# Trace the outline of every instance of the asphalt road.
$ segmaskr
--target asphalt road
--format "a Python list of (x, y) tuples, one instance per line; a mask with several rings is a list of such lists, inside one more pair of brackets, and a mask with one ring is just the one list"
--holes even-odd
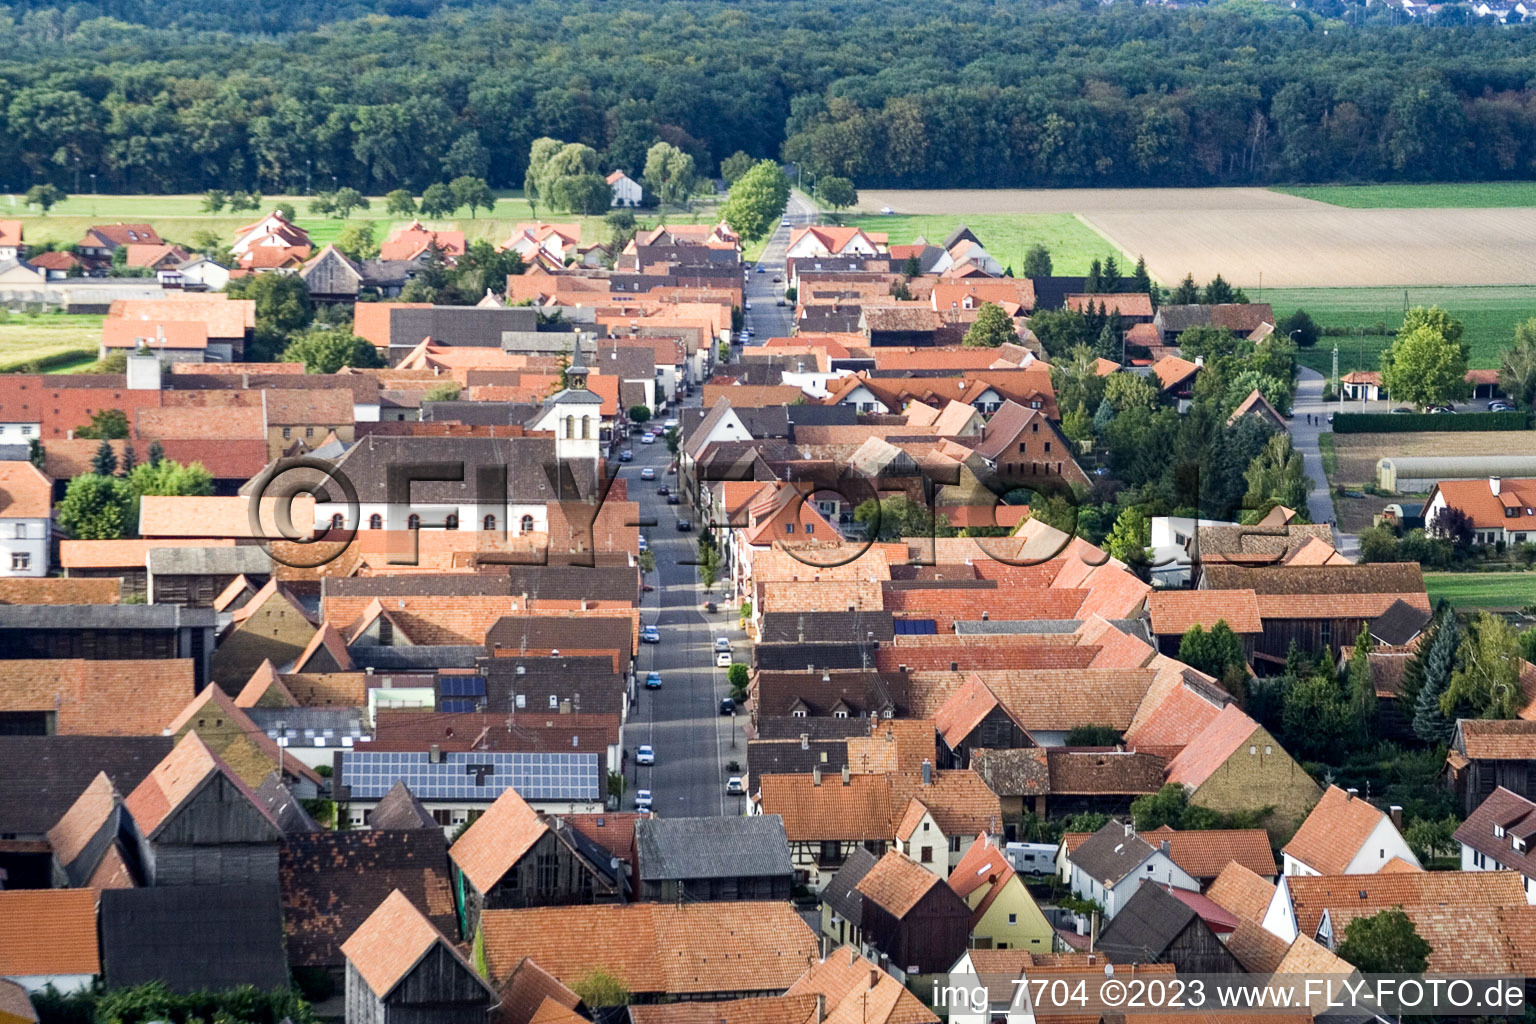
[[(643, 596), (642, 622), (659, 628), (662, 643), (642, 646), (637, 669), (641, 681), (638, 702), (625, 731), (628, 787), (624, 805), (632, 809), (637, 789), (651, 789), (654, 812), (660, 816), (689, 817), (744, 813), (744, 798), (725, 794), (729, 760), (745, 761), (744, 716), (737, 719), (719, 713), (720, 700), (728, 695), (727, 669), (715, 667), (713, 647), (716, 636), (731, 638), (735, 659), (749, 664), (749, 654), (733, 608), (709, 615), (703, 610), (706, 595), (696, 575), (697, 529), (682, 534), (675, 528), (679, 514), (692, 515), (685, 506), (669, 506), (657, 492), (659, 485), (675, 486), (677, 478), (665, 472), (671, 458), (664, 443), (641, 445), (636, 437), (631, 447), (636, 459), (620, 466), (632, 499), (639, 501), (642, 520), (655, 522), (641, 529), (655, 557), (657, 570), (645, 579), (657, 589)], [(656, 754), (655, 766), (639, 766), (634, 755), (640, 744), (651, 744)], [(644, 689), (644, 674), (653, 669), (663, 674), (660, 690)], [(644, 467), (655, 469), (656, 481), (640, 480)]]
[[(747, 276), (746, 299), (753, 309), (746, 311), (745, 325), (755, 332), (750, 344), (761, 345), (769, 338), (790, 336), (795, 304), (789, 303), (780, 308), (775, 302), (783, 296), (785, 255), (792, 227), (781, 224), (770, 238), (759, 263), (764, 272), (760, 274), (754, 271)], [(815, 221), (815, 209), (807, 199), (792, 193), (784, 218), (795, 228), (810, 224)], [(779, 283), (772, 282), (775, 276), (782, 278)]]

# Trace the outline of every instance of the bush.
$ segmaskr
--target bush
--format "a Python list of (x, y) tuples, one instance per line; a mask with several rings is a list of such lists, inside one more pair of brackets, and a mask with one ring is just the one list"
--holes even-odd
[(95, 350), (85, 349), (70, 349), (39, 357), (33, 357), (0, 365), (0, 373), (35, 373), (94, 357), (96, 354)]
[(1363, 433), (1509, 431), (1530, 429), (1530, 414), (1518, 410), (1509, 412), (1464, 414), (1458, 415), (1437, 414), (1335, 413), (1332, 425), (1333, 432), (1341, 434)]

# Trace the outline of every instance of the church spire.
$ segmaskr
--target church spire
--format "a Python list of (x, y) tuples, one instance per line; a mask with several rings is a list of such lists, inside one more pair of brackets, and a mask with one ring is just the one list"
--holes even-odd
[(587, 391), (588, 369), (585, 362), (582, 350), (580, 334), (574, 336), (572, 359), (566, 371), (568, 390)]

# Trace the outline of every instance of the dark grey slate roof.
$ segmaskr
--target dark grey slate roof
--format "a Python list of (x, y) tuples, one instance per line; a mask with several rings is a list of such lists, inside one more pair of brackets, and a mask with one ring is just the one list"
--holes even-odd
[(805, 404), (783, 407), (787, 420), (791, 427), (802, 425), (808, 426), (857, 425), (857, 411), (853, 406)]
[(641, 878), (646, 881), (789, 876), (794, 872), (784, 825), (780, 815), (757, 815), (748, 817), (642, 818), (635, 825)]
[(269, 575), (273, 570), (273, 561), (260, 545), (239, 545), (230, 547), (162, 547), (148, 549), (147, 565), (152, 575)]
[(398, 780), (390, 790), (373, 809), (368, 817), (369, 828), (373, 830), (402, 830), (429, 829), (442, 830), (440, 826), (421, 802), (411, 791), (403, 780)]
[(1193, 909), (1155, 883), (1143, 883), (1104, 929), (1099, 939), (1099, 948), (1114, 962), (1160, 963), (1163, 954), (1183, 930), (1197, 915)]
[(757, 644), (753, 651), (755, 668), (761, 671), (804, 671), (808, 665), (817, 670), (840, 670), (868, 668), (874, 664), (874, 646), (865, 644), (805, 643)]
[(281, 780), (277, 771), (272, 771), (263, 781), (256, 793), (259, 802), (266, 807), (284, 834), (306, 834), (320, 831), (320, 827)]
[(181, 992), (252, 985), (264, 991), (288, 986), (289, 978), (283, 939), (280, 890), (276, 878), (269, 883), (112, 889), (101, 891), (100, 926), (103, 979), (107, 988), (116, 989), (158, 980)]
[(413, 349), (427, 336), (440, 345), (501, 348), (503, 331), (536, 331), (538, 326), (537, 311), (527, 307), (512, 307), (502, 308), (435, 306), (425, 309), (395, 309), (390, 316), (390, 349)]
[(1009, 634), (1072, 634), (1081, 624), (1079, 620), (958, 620), (954, 623), (956, 635)]
[(536, 413), (541, 406), (530, 403), (496, 402), (454, 400), (422, 402), (421, 417), (423, 421), (461, 423), (471, 425), (507, 425), (524, 423)]
[(194, 609), (177, 605), (118, 604), (114, 605), (0, 605), (0, 630), (23, 629), (141, 629), (162, 630), (182, 628), (214, 628), (218, 614), (211, 608)]
[(0, 448), (0, 461), (27, 461), (30, 456), (30, 446), (25, 444), (2, 444)]
[(100, 771), (106, 773), (120, 794), (129, 794), (173, 748), (173, 738), (158, 736), (132, 737), (101, 737), (66, 735), (42, 736), (0, 736), (0, 832), (26, 836), (41, 835), (54, 826)]
[[(557, 463), (553, 437), (443, 437), (370, 434), (352, 446), (335, 465), (335, 471), (349, 478), (361, 503), (384, 503), (389, 501), (388, 477), (391, 467), (421, 465), (451, 469), (462, 466), (461, 480), (417, 481), (410, 486), (410, 501), (426, 505), (434, 503), (471, 504), (481, 497), (480, 481), (483, 473), (488, 483), (505, 474), (506, 502), (541, 503), (560, 498), (555, 471), (579, 469), (578, 463)], [(333, 483), (324, 488), (333, 500), (343, 500), (338, 488)], [(580, 481), (581, 494), (594, 493), (591, 479)], [(484, 496), (494, 501), (497, 495)]]
[(1128, 825), (1115, 820), (1111, 821), (1085, 841), (1071, 855), (1072, 862), (1102, 884), (1113, 886), (1139, 867), (1155, 851), (1153, 846), (1132, 832), (1127, 834)]
[(770, 775), (811, 773), (818, 766), (825, 772), (840, 772), (848, 762), (846, 739), (809, 739), (804, 747), (797, 737), (781, 739), (755, 739), (748, 742), (747, 768), (754, 778)]
[(1403, 646), (1420, 634), (1429, 623), (1431, 616), (1429, 612), (1398, 599), (1370, 624), (1370, 635), (1379, 642), (1391, 646)]
[(616, 649), (626, 658), (632, 657), (634, 635), (632, 621), (614, 616), (566, 617), (524, 616), (503, 616), (487, 632), (486, 645), (506, 651), (575, 649), (580, 650)]
[(569, 700), (572, 711), (588, 714), (617, 714), (622, 713), (625, 689), (623, 677), (613, 671), (611, 658), (593, 656), (571, 657), (503, 657), (483, 658), (478, 664), (486, 680), (486, 711), (507, 712), (519, 710), (518, 697), (524, 698), (521, 709), (536, 713), (557, 710)]
[(809, 736), (812, 741), (821, 740), (841, 739), (851, 736), (865, 736), (869, 734), (870, 724), (867, 719), (851, 718), (802, 718), (785, 715), (761, 715), (756, 722), (757, 737), (761, 739), (797, 739), (803, 734)]
[(1060, 276), (1048, 276), (1031, 278), (1035, 290), (1036, 300), (1036, 309), (1057, 309), (1064, 306), (1068, 295), (1082, 293), (1086, 283), (1086, 277)]
[(855, 888), (879, 860), (876, 856), (861, 846), (851, 852), (842, 866), (829, 882), (822, 893), (822, 902), (851, 924), (858, 926), (862, 924), (863, 895)]
[(566, 599), (639, 600), (639, 577), (637, 568), (624, 565), (575, 566), (570, 565), (518, 565), (501, 572), (327, 578), (321, 583), (324, 597), (459, 596), (528, 596), (548, 599)]
[(891, 643), (893, 635), (893, 615), (888, 612), (840, 612), (772, 612), (763, 614), (760, 638), (761, 643), (856, 643), (872, 639), (875, 643)]
[(486, 647), (475, 645), (375, 646), (357, 645), (349, 648), (349, 654), (355, 666), (360, 669), (429, 671), (436, 668), (474, 668), (478, 658), (485, 656)]

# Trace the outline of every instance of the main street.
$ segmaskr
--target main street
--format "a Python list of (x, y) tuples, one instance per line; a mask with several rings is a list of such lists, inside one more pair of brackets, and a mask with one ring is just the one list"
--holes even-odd
[[(677, 530), (679, 516), (692, 516), (686, 505), (669, 505), (657, 489), (677, 487), (677, 478), (666, 471), (672, 457), (661, 437), (652, 445), (641, 444), (638, 430), (629, 445), (635, 461), (619, 464), (631, 499), (639, 503), (644, 535), (657, 567), (645, 580), (657, 588), (642, 601), (642, 624), (658, 626), (661, 643), (643, 646), (638, 661), (638, 700), (625, 731), (627, 791), (622, 806), (632, 809), (638, 788), (652, 791), (654, 812), (661, 816), (686, 817), (745, 813), (745, 797), (726, 795), (725, 786), (730, 775), (742, 774), (746, 763), (745, 717), (720, 714), (720, 703), (729, 693), (726, 668), (715, 667), (714, 641), (721, 636), (731, 639), (734, 661), (750, 665), (750, 650), (733, 608), (725, 607), (723, 585), (706, 595), (695, 564), (700, 523), (685, 533)], [(792, 228), (814, 223), (815, 208), (801, 196), (793, 193), (784, 217), (790, 224), (777, 226), (759, 263), (764, 273), (747, 273), (745, 324), (755, 330), (754, 344), (790, 333), (794, 303), (775, 305), (784, 290), (785, 253)], [(638, 766), (635, 753), (641, 744), (652, 745), (657, 760), (654, 766)], [(644, 689), (645, 674), (659, 670), (663, 681), (660, 690)], [(703, 603), (712, 597), (721, 599), (720, 612), (706, 613)], [(653, 482), (640, 479), (646, 467), (656, 472)]]

